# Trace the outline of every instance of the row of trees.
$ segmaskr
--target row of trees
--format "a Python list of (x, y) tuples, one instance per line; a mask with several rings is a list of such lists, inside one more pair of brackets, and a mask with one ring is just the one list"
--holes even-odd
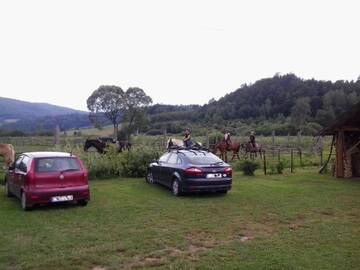
[(152, 121), (152, 125), (163, 122), (167, 123), (173, 119), (177, 122), (184, 121), (201, 124), (206, 124), (206, 126), (228, 126), (234, 123), (242, 126), (246, 124), (249, 128), (266, 132), (267, 131), (263, 128), (265, 123), (268, 128), (270, 123), (275, 129), (282, 133), (296, 133), (300, 131), (310, 135), (315, 133), (323, 127), (328, 125), (343, 113), (356, 103), (360, 101), (360, 78), (356, 81), (319, 81), (314, 79), (306, 80), (299, 78), (293, 74), (288, 74), (283, 76), (275, 75), (274, 77), (260, 80), (251, 85), (242, 85), (240, 88), (218, 100), (211, 99), (208, 104), (188, 110), (163, 112), (151, 116)]
[(278, 134), (282, 134), (302, 132), (306, 134), (313, 134), (323, 127), (328, 125), (343, 113), (360, 100), (360, 80), (354, 81), (319, 81), (314, 79), (306, 80), (299, 78), (293, 74), (289, 74), (282, 76), (276, 75), (271, 78), (263, 79), (249, 85), (244, 84), (240, 88), (218, 100), (211, 99), (205, 106), (193, 105), (166, 105), (158, 104), (150, 106), (152, 100), (141, 88), (129, 88), (126, 92), (116, 86), (101, 86), (89, 97), (87, 102), (89, 110), (91, 111), (90, 118), (93, 123), (98, 126), (109, 121), (114, 125), (114, 136), (117, 136), (119, 123), (125, 123), (121, 130), (126, 130), (126, 134), (130, 134), (136, 128), (140, 126), (146, 126), (145, 131), (149, 131), (157, 134), (165, 128), (175, 133), (188, 124), (213, 128), (225, 128), (234, 125), (240, 127), (242, 131), (251, 130), (257, 130), (264, 134), (276, 130)]

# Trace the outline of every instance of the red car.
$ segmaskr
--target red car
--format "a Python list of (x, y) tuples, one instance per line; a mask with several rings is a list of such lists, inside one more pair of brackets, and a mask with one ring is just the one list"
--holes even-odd
[(69, 202), (76, 202), (83, 206), (87, 205), (90, 197), (87, 172), (81, 160), (72, 154), (59, 152), (30, 152), (21, 154), (7, 172), (5, 178), (5, 192), (8, 197), (15, 196), (21, 200), (21, 205), (23, 210), (28, 210), (36, 205), (52, 203)]

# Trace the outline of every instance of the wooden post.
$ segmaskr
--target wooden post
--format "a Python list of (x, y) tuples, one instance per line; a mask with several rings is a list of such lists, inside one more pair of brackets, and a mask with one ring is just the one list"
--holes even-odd
[(163, 136), (164, 140), (165, 148), (167, 148), (167, 131), (166, 126), (163, 131)]
[(291, 160), (290, 165), (291, 173), (295, 172), (294, 171), (294, 169), (293, 166), (294, 168), (293, 164), (294, 166), (293, 161), (293, 149), (291, 149)]
[(263, 155), (263, 161), (264, 175), (267, 175), (267, 166), (266, 157), (266, 153), (264, 150)]
[(288, 133), (287, 138), (287, 147), (291, 146), (290, 145), (290, 133)]
[(297, 135), (298, 139), (298, 143), (300, 146), (301, 142), (301, 130), (299, 130)]
[(320, 165), (323, 166), (323, 139), (321, 136), (319, 140), (320, 147), (319, 145), (320, 157)]
[(60, 128), (58, 123), (55, 128), (55, 134), (54, 143), (55, 145), (59, 145), (60, 143)]
[(272, 134), (272, 156), (275, 157), (275, 132), (273, 129)]
[(320, 152), (320, 165), (323, 166), (323, 150), (321, 147)]
[(278, 151), (278, 161), (280, 164), (281, 158), (281, 148), (279, 148)]
[(345, 159), (344, 152), (344, 131), (342, 130), (340, 130), (337, 135), (336, 146), (336, 177), (343, 178), (344, 176), (344, 157)]

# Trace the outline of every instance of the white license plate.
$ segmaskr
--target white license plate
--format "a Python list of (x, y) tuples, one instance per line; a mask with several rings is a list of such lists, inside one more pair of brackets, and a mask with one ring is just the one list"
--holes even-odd
[(56, 196), (51, 198), (51, 201), (54, 202), (59, 202), (72, 201), (73, 199), (73, 195), (67, 195), (65, 196)]
[(208, 173), (206, 177), (209, 178), (222, 178), (222, 174), (220, 173)]

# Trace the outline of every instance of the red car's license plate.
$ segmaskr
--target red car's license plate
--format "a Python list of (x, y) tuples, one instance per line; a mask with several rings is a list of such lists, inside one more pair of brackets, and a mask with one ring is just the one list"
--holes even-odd
[(55, 196), (51, 198), (51, 202), (57, 202), (72, 201), (73, 199), (73, 195), (68, 195), (64, 196)]

